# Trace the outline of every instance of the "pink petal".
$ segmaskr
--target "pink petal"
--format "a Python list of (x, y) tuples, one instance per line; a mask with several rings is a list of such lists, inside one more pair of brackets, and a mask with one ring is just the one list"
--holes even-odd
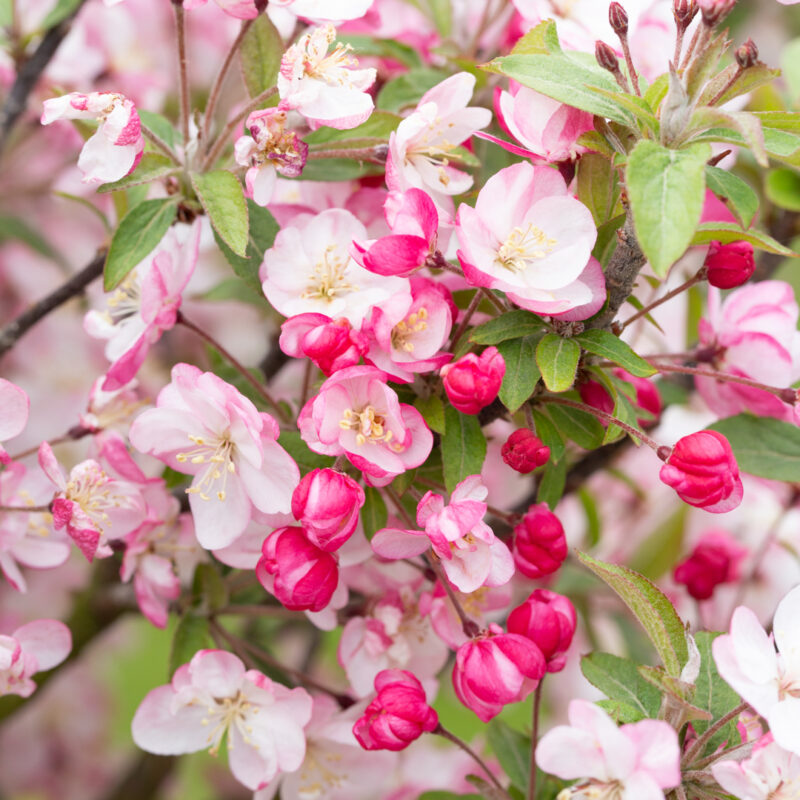
[(35, 656), (39, 670), (48, 670), (58, 665), (66, 659), (72, 648), (72, 638), (69, 628), (58, 620), (44, 619), (29, 623), (16, 630), (12, 636), (19, 642), (24, 654)]

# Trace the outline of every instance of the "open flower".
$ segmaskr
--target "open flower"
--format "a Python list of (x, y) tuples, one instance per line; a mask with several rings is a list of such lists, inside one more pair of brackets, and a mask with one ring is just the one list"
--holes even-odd
[(9, 458), (1, 443), (20, 434), (27, 424), (30, 402), (27, 394), (24, 390), (7, 380), (0, 378), (0, 463), (6, 462)]
[(711, 765), (712, 774), (721, 787), (728, 793), (740, 800), (795, 800), (800, 794), (800, 755), (789, 752), (778, 745), (771, 734), (766, 734), (756, 743), (751, 757), (741, 761), (729, 760), (721, 760)]
[(30, 677), (37, 672), (51, 669), (65, 660), (72, 649), (72, 638), (69, 629), (61, 622), (50, 619), (40, 619), (22, 626), (9, 635), (0, 635), (0, 696), (11, 694), (28, 697), (35, 691), (36, 685)]

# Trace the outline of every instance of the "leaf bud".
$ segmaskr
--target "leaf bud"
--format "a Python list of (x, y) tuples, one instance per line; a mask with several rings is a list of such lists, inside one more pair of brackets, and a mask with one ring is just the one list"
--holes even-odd
[(736, 49), (734, 56), (737, 63), (742, 70), (747, 69), (758, 63), (758, 57), (759, 53), (756, 45), (750, 37), (746, 42)]
[(628, 31), (628, 15), (622, 5), (618, 2), (612, 2), (609, 7), (609, 23), (616, 34), (620, 36), (625, 36)]
[(617, 73), (620, 70), (618, 58), (613, 48), (599, 39), (596, 43), (595, 54), (598, 64), (603, 68), (613, 73)]

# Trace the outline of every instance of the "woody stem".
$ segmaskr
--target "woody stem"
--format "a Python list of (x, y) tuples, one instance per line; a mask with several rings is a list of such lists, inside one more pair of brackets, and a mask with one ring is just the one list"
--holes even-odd
[(173, 1), (176, 24), (178, 67), (178, 83), (180, 114), (180, 122), (184, 148), (187, 146), (189, 138), (189, 122), (190, 116), (189, 91), (187, 69), (186, 35), (185, 14), (182, 2)]
[(470, 756), (481, 768), (485, 773), (493, 785), (501, 792), (503, 797), (508, 798), (508, 794), (482, 759), (461, 739), (446, 729), (440, 723), (431, 733), (441, 736), (456, 745)]

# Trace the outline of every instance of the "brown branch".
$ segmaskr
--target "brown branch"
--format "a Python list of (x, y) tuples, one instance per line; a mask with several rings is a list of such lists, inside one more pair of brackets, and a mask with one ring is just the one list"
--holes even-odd
[(158, 790), (178, 763), (178, 758), (174, 756), (159, 756), (148, 753), (143, 753), (132, 761), (128, 772), (112, 790), (105, 796), (104, 800), (138, 800), (160, 796)]

